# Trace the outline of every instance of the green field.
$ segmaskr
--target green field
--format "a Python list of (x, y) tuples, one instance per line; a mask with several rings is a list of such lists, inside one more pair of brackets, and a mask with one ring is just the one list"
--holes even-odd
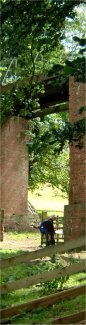
[(68, 198), (67, 200), (65, 193), (63, 197), (63, 193), (58, 189), (57, 188), (54, 190), (49, 186), (45, 186), (45, 187), (38, 189), (40, 190), (36, 190), (32, 193), (31, 191), (28, 191), (28, 201), (30, 201), (33, 206), (34, 206), (36, 210), (40, 210), (53, 211), (51, 212), (58, 211), (63, 212), (64, 210), (64, 205), (67, 205), (68, 203)]

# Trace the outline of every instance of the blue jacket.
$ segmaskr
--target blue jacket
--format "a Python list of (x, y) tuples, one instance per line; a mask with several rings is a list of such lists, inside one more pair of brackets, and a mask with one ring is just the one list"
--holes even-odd
[(54, 230), (53, 221), (51, 218), (47, 220), (45, 220), (40, 224), (39, 228), (42, 234), (43, 232), (43, 234), (50, 233), (54, 233)]

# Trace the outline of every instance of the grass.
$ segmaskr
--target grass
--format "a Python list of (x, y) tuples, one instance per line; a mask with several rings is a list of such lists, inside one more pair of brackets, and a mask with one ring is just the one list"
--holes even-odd
[(34, 251), (35, 247), (37, 250), (37, 247), (41, 245), (41, 235), (40, 231), (38, 232), (27, 232), (23, 233), (13, 232), (4, 232), (3, 241), (0, 246), (2, 250), (0, 250), (0, 255), (2, 251), (4, 252), (3, 248), (4, 249), (7, 249), (7, 252), (9, 248), (9, 254), (12, 250), (13, 252), (16, 248), (16, 252), (18, 250), (23, 250), (23, 251), (27, 250), (27, 248), (31, 250), (32, 248)]
[(17, 250), (13, 249), (15, 250), (9, 249), (3, 249), (1, 250), (0, 251), (0, 259), (5, 259), (11, 257), (16, 256), (20, 254), (22, 254), (22, 250)]
[[(20, 240), (18, 241), (24, 240), (28, 238), (28, 239), (31, 238), (32, 239), (33, 238), (34, 240), (34, 234), (32, 231), (31, 233), (29, 232), (22, 233), (14, 232), (10, 232), (6, 233), (6, 234), (8, 238), (9, 241), (11, 239), (16, 240)], [(36, 232), (38, 233), (35, 232), (35, 239), (38, 239), (39, 241), (40, 237), (40, 233)]]
[(37, 309), (37, 311), (35, 310), (30, 313), (24, 313), (21, 317), (17, 317), (13, 322), (12, 324), (45, 324), (45, 320), (47, 325), (51, 320), (55, 318), (72, 314), (74, 311), (74, 313), (82, 310), (85, 308), (85, 297), (83, 296), (73, 299), (64, 301), (57, 303), (59, 304), (54, 304), (53, 306), (49, 307), (41, 308)]
[[(67, 278), (62, 282), (62, 278), (52, 281), (48, 281), (45, 283), (37, 285), (24, 289), (17, 290), (13, 292), (6, 295), (2, 295), (1, 306), (3, 308), (25, 302), (33, 300), (46, 295), (54, 293), (62, 287), (63, 289), (76, 286), (82, 284), (86, 283), (85, 277), (85, 273), (83, 272), (71, 276)], [(72, 310), (76, 312), (85, 308), (85, 297), (81, 296), (74, 299), (70, 300), (63, 301), (50, 307), (41, 308), (33, 311), (30, 313), (23, 313), (22, 315), (12, 319), (12, 324), (45, 324), (46, 319), (46, 324), (50, 322), (51, 319), (63, 315), (71, 314)], [(70, 253), (66, 262), (64, 258), (64, 255), (60, 255), (56, 256), (56, 259), (51, 258), (51, 260), (47, 261), (42, 259), (40, 263), (35, 265), (22, 264), (8, 268), (3, 270), (1, 276), (1, 281), (5, 284), (8, 280), (8, 283), (21, 278), (37, 274), (57, 268), (61, 266), (65, 266), (70, 263), (72, 264), (75, 261), (79, 262), (81, 258), (72, 258)], [(11, 250), (1, 250), (1, 257), (4, 258), (11, 257), (22, 253), (22, 251)]]
[[(36, 285), (29, 288), (17, 290), (11, 293), (2, 296), (1, 303), (1, 308), (4, 308), (8, 306), (12, 306), (21, 303), (30, 301), (34, 299), (37, 299), (42, 296), (57, 292), (62, 285), (62, 289), (73, 287), (86, 283), (85, 274), (84, 272), (72, 275), (68, 278), (64, 279), (63, 284), (61, 279), (49, 283), (49, 280), (47, 283), (41, 284)], [(30, 313), (24, 313), (20, 316), (11, 319), (11, 324), (45, 324), (46, 319), (46, 324), (50, 323), (51, 319), (58, 317), (69, 315), (73, 312), (77, 312), (85, 308), (86, 303), (84, 295), (74, 299), (68, 300), (63, 301), (50, 307), (41, 308), (34, 310)], [(29, 190), (28, 195), (28, 199), (38, 211), (44, 211), (44, 210), (48, 211), (48, 215), (55, 211), (59, 211), (59, 215), (63, 216), (64, 206), (66, 204), (68, 204), (68, 200), (62, 196), (62, 193), (57, 189), (53, 191), (50, 187), (47, 186), (40, 190), (33, 193), (33, 195)], [(44, 272), (62, 265), (64, 266), (65, 260), (60, 258), (62, 257), (58, 254), (58, 260), (54, 260), (46, 261), (42, 259), (41, 263), (37, 265), (27, 265), (25, 264), (14, 266), (2, 271), (1, 278), (1, 283), (11, 282), (28, 276), (33, 275)], [(11, 233), (11, 232), (7, 234), (8, 239), (23, 241), (27, 238), (34, 238), (34, 233)], [(18, 249), (2, 249), (0, 252), (0, 258), (4, 259), (10, 257), (15, 256), (22, 253), (22, 250)], [(74, 263), (74, 261), (80, 261), (72, 258), (69, 253), (68, 263)], [(35, 233), (35, 239), (40, 240), (40, 233)]]
[(28, 191), (28, 199), (38, 212), (40, 210), (45, 211), (43, 210), (49, 211), (49, 209), (51, 213), (55, 211), (62, 212), (63, 214), (64, 206), (64, 205), (68, 204), (68, 200), (65, 196), (65, 194), (63, 197), (63, 193), (60, 190), (56, 188), (57, 189), (52, 189), (52, 187), (48, 186), (44, 186), (42, 189), (40, 186), (39, 190), (35, 190), (33, 193), (30, 191)]
[[(33, 300), (33, 299), (37, 299), (46, 295), (58, 292), (61, 288), (66, 289), (80, 285), (85, 284), (86, 280), (85, 274), (86, 273), (82, 272), (77, 274), (71, 275), (70, 277), (57, 279), (52, 281), (48, 281), (45, 283), (35, 285), (28, 288), (21, 289), (2, 296), (1, 303), (1, 308), (5, 308)], [(62, 301), (52, 306), (36, 309), (31, 312), (26, 313), (22, 313), (21, 316), (12, 317), (11, 322), (13, 324), (45, 324), (46, 319), (46, 324), (50, 323), (53, 318), (69, 315), (74, 312), (77, 312), (84, 309), (86, 304), (84, 295), (74, 299)], [(54, 256), (49, 260), (42, 259), (40, 263), (35, 265), (26, 264), (22, 264), (4, 269), (3, 270), (1, 276), (1, 280), (2, 284), (9, 283), (16, 280), (34, 275), (60, 267), (68, 265), (80, 261), (80, 257), (75, 257), (72, 252), (65, 257), (65, 254), (58, 254), (58, 256)], [(16, 232), (12, 234), (11, 232), (7, 234), (8, 238), (18, 242), (20, 242), (28, 238), (39, 240), (40, 238), (40, 233), (25, 233), (21, 234)], [(4, 259), (10, 257), (22, 254), (25, 252), (20, 249), (2, 249), (0, 252), (0, 258)]]

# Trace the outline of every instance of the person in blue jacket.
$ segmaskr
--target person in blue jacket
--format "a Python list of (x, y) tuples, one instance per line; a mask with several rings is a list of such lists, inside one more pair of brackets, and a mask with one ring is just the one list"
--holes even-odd
[(56, 216), (54, 215), (53, 214), (50, 218), (43, 221), (42, 222), (39, 226), (40, 227), (38, 227), (41, 233), (45, 235), (46, 239), (46, 246), (53, 245), (55, 245), (55, 241), (54, 236), (55, 232), (53, 222), (55, 220)]

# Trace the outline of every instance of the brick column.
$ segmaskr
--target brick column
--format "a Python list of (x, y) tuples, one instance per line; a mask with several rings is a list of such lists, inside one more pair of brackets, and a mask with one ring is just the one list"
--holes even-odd
[[(85, 203), (86, 193), (86, 139), (84, 136), (83, 143), (83, 148), (81, 149), (77, 148), (74, 144), (70, 146), (70, 182), (69, 201), (69, 205), (64, 207), (64, 238), (65, 240), (74, 239), (80, 236), (85, 234), (85, 221), (86, 207)], [(69, 117), (71, 122), (77, 121), (79, 119), (83, 119), (81, 118), (85, 117), (85, 113), (81, 114), (82, 115), (78, 114), (78, 112), (79, 108), (85, 106), (85, 104), (86, 84), (82, 83), (79, 83), (75, 82), (74, 77), (71, 77), (69, 81)]]
[(25, 132), (27, 128), (27, 123), (25, 119), (21, 118), (10, 118), (2, 128), (1, 130), (1, 134), (0, 153), (1, 154), (0, 161), (1, 169), (0, 167), (1, 172), (0, 179), (1, 186), (0, 205), (1, 209), (4, 209), (4, 214), (7, 215), (24, 215), (27, 211), (27, 206), (28, 184), (28, 157), (27, 148), (25, 140)]

